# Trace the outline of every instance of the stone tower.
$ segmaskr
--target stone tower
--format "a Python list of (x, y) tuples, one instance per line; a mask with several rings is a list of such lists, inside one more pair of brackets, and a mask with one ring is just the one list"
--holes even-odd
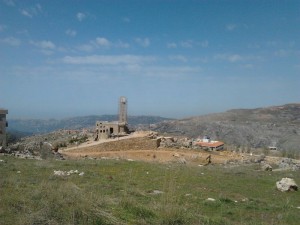
[(121, 96), (119, 100), (119, 123), (122, 124), (127, 124), (127, 101), (126, 97), (122, 96)]

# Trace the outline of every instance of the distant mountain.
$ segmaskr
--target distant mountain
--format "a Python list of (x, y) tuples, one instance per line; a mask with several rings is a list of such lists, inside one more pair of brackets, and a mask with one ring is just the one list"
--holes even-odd
[(221, 140), (228, 144), (247, 147), (262, 148), (275, 145), (282, 150), (287, 150), (300, 151), (300, 104), (287, 104), (287, 105), (253, 109), (236, 109), (227, 111), (227, 112), (194, 117), (179, 120), (167, 121), (162, 122), (155, 125), (154, 130), (159, 132), (177, 135), (187, 136), (191, 138), (202, 137), (206, 135), (210, 136), (213, 139)]
[[(16, 133), (16, 132), (24, 134), (24, 135), (29, 134), (37, 134), (46, 133), (61, 129), (74, 129), (91, 128), (95, 126), (96, 121), (118, 121), (118, 115), (104, 115), (98, 116), (94, 115), (92, 116), (88, 116), (68, 118), (59, 120), (55, 119), (44, 120), (38, 119), (8, 119), (8, 132), (12, 133)], [(128, 119), (129, 126), (135, 128), (139, 126), (145, 126), (149, 127), (149, 123), (150, 124), (161, 122), (166, 120), (170, 120), (169, 118), (165, 118), (156, 116), (129, 116)]]

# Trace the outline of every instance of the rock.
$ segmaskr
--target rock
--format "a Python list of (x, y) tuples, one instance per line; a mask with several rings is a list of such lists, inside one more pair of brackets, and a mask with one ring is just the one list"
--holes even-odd
[(264, 161), (265, 159), (265, 155), (263, 154), (259, 156), (254, 159), (255, 164), (256, 163), (260, 163)]
[(297, 191), (298, 189), (298, 187), (294, 180), (290, 178), (282, 178), (280, 181), (276, 182), (276, 185), (277, 189), (283, 192), (290, 191)]
[(207, 198), (206, 201), (213, 201), (211, 202), (217, 201), (213, 198)]
[(263, 164), (261, 168), (262, 168), (263, 171), (272, 171), (272, 166), (268, 164)]

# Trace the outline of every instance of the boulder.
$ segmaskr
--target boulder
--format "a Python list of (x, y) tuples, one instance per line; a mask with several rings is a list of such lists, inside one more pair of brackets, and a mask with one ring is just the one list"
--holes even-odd
[(298, 189), (298, 187), (294, 180), (290, 178), (282, 178), (280, 181), (276, 182), (276, 185), (277, 189), (283, 192), (292, 191), (297, 191)]
[(263, 164), (261, 168), (263, 169), (261, 170), (268, 171), (272, 171), (272, 166), (268, 164)]

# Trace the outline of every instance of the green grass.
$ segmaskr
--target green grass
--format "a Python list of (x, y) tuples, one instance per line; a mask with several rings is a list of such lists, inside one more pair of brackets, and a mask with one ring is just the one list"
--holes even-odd
[[(300, 196), (299, 192), (282, 193), (276, 190), (274, 183), (284, 177), (291, 177), (295, 179), (296, 183), (300, 184), (300, 172), (268, 172), (256, 170), (256, 166), (244, 166), (229, 168), (218, 166), (197, 167), (177, 164), (157, 164), (108, 160), (42, 161), (19, 159), (8, 156), (0, 156), (6, 162), (0, 162), (0, 224), (6, 225), (15, 224), (34, 224), (38, 225), (47, 224), (165, 224), (173, 225), (178, 224), (270, 224), (299, 224), (300, 218)], [(76, 169), (85, 173), (82, 177), (76, 174), (66, 177), (58, 177), (53, 175), (53, 170), (62, 170), (67, 171)], [(160, 190), (162, 194), (154, 194), (153, 190)], [(214, 202), (206, 201), (207, 198), (215, 198)]]

